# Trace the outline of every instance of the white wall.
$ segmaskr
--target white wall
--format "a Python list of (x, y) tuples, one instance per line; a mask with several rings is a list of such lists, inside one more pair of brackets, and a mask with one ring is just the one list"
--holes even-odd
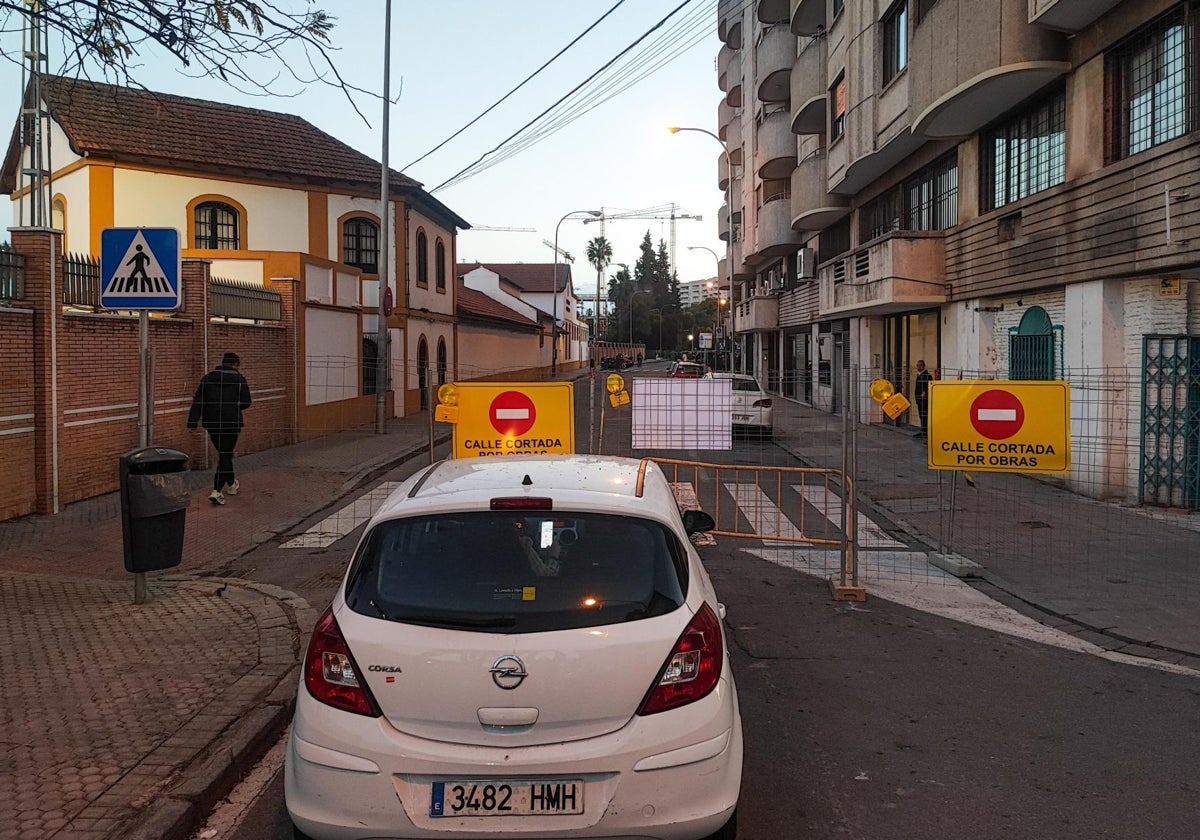
[(259, 285), (264, 285), (264, 277), (263, 262), (259, 260), (237, 260), (213, 259), (211, 266), (211, 277), (234, 280), (252, 283)]
[(215, 179), (118, 168), (114, 171), (114, 225), (120, 227), (144, 225), (174, 227), (180, 230), (184, 243), (192, 223), (187, 213), (187, 204), (198, 195), (215, 194), (227, 196), (243, 205), (246, 211), (247, 242), (243, 244), (243, 250), (308, 251), (308, 200), (306, 191), (256, 185)]
[[(408, 236), (408, 286), (410, 297), (410, 309), (426, 309), (432, 312), (453, 315), (453, 305), (455, 273), (453, 238), (448, 230), (440, 227), (413, 209), (410, 214)], [(416, 242), (419, 229), (425, 233), (427, 242), (428, 287), (424, 288), (417, 285), (417, 257)], [(440, 236), (446, 250), (445, 262), (446, 283), (444, 292), (438, 292), (436, 281), (437, 275), (436, 244)]]
[(312, 308), (305, 308), (305, 327), (306, 405), (313, 405), (357, 397), (361, 389), (361, 382), (359, 358), (361, 347), (359, 316), (355, 313)]

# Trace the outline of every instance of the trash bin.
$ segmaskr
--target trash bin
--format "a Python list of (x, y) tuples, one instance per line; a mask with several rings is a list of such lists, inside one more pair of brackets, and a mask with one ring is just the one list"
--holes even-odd
[(139, 573), (177, 567), (182, 561), (185, 520), (189, 499), (184, 473), (189, 455), (177, 450), (153, 446), (132, 450), (119, 457), (119, 480), (125, 567), (128, 572)]

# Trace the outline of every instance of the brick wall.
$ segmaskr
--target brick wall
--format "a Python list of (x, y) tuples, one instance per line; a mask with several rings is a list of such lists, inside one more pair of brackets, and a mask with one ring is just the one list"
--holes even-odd
[(0, 462), (3, 466), (3, 479), (0, 483), (0, 520), (31, 513), (35, 508), (34, 409), (34, 345), (34, 311), (27, 309), (1, 307), (0, 312), (0, 359), (4, 359), (4, 372), (0, 379)]

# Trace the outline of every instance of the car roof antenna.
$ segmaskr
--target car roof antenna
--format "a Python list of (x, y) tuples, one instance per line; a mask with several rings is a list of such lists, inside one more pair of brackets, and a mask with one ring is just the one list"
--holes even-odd
[(526, 474), (522, 482), (522, 486), (531, 486), (533, 482), (532, 481), (530, 475)]

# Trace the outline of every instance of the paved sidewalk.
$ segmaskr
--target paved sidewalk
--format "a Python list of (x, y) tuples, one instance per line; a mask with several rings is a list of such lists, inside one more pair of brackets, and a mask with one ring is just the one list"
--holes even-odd
[[(1001, 473), (972, 473), (974, 487), (960, 479), (955, 494), (954, 531), (948, 542), (953, 551), (984, 567), (970, 584), (995, 600), (1105, 649), (1200, 668), (1200, 514), (1144, 509), (1086, 498), (1060, 488), (1055, 481)], [(925, 441), (894, 427), (860, 426), (857, 435), (858, 489), (866, 511), (898, 526), (933, 553), (943, 546), (949, 517), (951, 475), (927, 469)], [(840, 468), (842, 455), (842, 419), (784, 399), (775, 399), (776, 441), (809, 465)]]
[[(316, 614), (305, 601), (277, 587), (222, 577), (219, 571), (256, 546), (282, 534), (379, 474), (409, 458), (426, 456), (430, 445), (429, 414), (390, 421), (386, 436), (359, 429), (236, 459), (243, 492), (218, 508), (206, 501), (212, 471), (189, 472), (192, 501), (187, 513), (183, 564), (168, 573), (150, 573), (148, 603), (132, 605), (132, 577), (124, 571), (119, 502), (115, 493), (69, 505), (59, 516), (32, 516), (0, 524), (0, 667), (7, 678), (0, 682), (0, 840), (113, 840), (187, 838), (196, 824), (280, 734), (290, 720), (303, 652)], [(446, 427), (440, 426), (435, 440), (448, 440)]]

